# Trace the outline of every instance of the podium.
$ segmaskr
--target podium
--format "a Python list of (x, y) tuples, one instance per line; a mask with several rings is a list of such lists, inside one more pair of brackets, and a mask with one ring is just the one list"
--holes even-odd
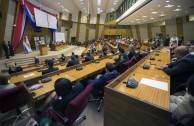
[(66, 48), (67, 44), (66, 46), (66, 43), (62, 43), (64, 44), (61, 43), (59, 44), (51, 44), (51, 51), (58, 51), (63, 49)]
[(47, 55), (48, 53), (48, 48), (46, 44), (40, 44), (39, 47), (40, 51), (40, 55)]

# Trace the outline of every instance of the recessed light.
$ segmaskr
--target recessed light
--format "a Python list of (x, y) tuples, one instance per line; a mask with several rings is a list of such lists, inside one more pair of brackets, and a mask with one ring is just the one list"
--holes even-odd
[(160, 7), (160, 5), (157, 6)]
[(152, 12), (153, 14), (157, 14), (159, 12)]
[(175, 6), (173, 5), (167, 5), (164, 7), (168, 7), (169, 8)]
[(83, 3), (85, 2), (81, 2), (81, 5), (85, 4)]
[(141, 16), (145, 18), (148, 16)]
[(149, 18), (153, 20), (154, 19), (156, 18)]
[(165, 2), (170, 2), (168, 1), (167, 1)]
[(182, 7), (180, 5), (176, 7)]
[(163, 13), (162, 11), (161, 13)]
[(58, 4), (60, 4), (59, 1)]
[(152, 9), (151, 9), (149, 10), (154, 10)]
[(141, 19), (137, 19), (135, 20), (139, 20)]
[(183, 9), (176, 9), (173, 11), (181, 11)]
[(167, 16), (165, 14), (161, 14), (158, 16), (162, 17)]

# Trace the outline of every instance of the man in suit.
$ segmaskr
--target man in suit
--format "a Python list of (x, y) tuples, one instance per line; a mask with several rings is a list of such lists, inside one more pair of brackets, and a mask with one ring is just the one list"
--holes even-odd
[(167, 35), (165, 41), (164, 42), (164, 46), (169, 46), (170, 39), (169, 35)]
[(113, 67), (111, 63), (106, 63), (106, 73), (103, 75), (100, 74), (95, 77), (95, 79), (91, 80), (87, 80), (86, 84), (88, 84), (93, 83), (94, 85), (93, 90), (92, 92), (93, 96), (98, 96), (99, 90), (98, 92), (98, 88), (99, 88), (104, 85), (106, 84), (106, 82), (118, 76), (119, 75), (118, 71), (113, 69)]
[(185, 83), (186, 83), (191, 74), (194, 73), (194, 54), (189, 52), (188, 48), (185, 46), (180, 46), (176, 48), (174, 52), (177, 59), (176, 62), (173, 62), (167, 65), (160, 67), (162, 68), (157, 68), (161, 70), (162, 70), (167, 74), (171, 76), (171, 94), (175, 93), (176, 92), (181, 90), (176, 90), (176, 89), (180, 84)]
[(70, 67), (81, 63), (78, 62), (80, 61), (76, 59), (75, 56), (74, 57), (72, 54), (71, 59), (66, 66), (66, 67)]
[(48, 69), (43, 71), (42, 70), (42, 75), (47, 74), (51, 72), (53, 72), (59, 70), (58, 68), (54, 68), (53, 65), (54, 65), (54, 61), (53, 60), (49, 60), (47, 61)]
[(4, 40), (2, 45), (4, 52), (5, 50), (6, 59), (9, 59), (9, 49), (6, 43), (5, 42)]
[(83, 62), (86, 62), (94, 60), (94, 57), (89, 53), (91, 52), (87, 52), (87, 56)]
[(10, 41), (8, 41), (8, 45), (10, 54), (10, 56), (14, 56), (14, 52), (13, 47)]

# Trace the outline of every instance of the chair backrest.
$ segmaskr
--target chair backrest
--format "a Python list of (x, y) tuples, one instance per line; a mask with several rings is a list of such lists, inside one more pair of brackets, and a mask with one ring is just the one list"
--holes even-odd
[[(48, 110), (48, 113), (51, 118), (53, 118), (61, 123), (66, 126), (72, 126), (73, 124), (83, 111), (87, 105), (88, 101), (88, 98), (91, 93), (91, 92), (93, 88), (93, 84), (89, 84), (77, 97), (70, 101), (68, 105), (67, 106), (66, 110), (64, 114), (58, 113), (53, 110), (54, 109), (50, 107)], [(68, 120), (66, 123), (63, 118), (64, 117), (68, 118)]]
[(128, 60), (130, 61), (125, 62), (121, 65), (119, 69), (119, 73), (123, 73), (124, 72), (130, 67), (131, 67), (133, 62), (131, 61), (133, 60)]
[(8, 112), (8, 111), (20, 106), (21, 105), (25, 104), (30, 101), (32, 97), (28, 92), (23, 86), (20, 85), (16, 87), (2, 92), (0, 94), (0, 111), (3, 113)]
[(134, 56), (130, 59), (132, 62), (132, 64), (133, 66), (136, 62), (137, 64), (137, 60), (136, 56)]

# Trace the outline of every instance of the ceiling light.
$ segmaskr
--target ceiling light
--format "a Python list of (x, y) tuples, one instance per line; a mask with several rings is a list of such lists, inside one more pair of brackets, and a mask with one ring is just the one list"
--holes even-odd
[(60, 4), (59, 1), (58, 4)]
[(181, 11), (183, 9), (176, 9), (173, 11)]
[(80, 2), (83, 2), (83, 0), (80, 0)]
[(168, 7), (169, 8), (175, 6), (173, 5), (167, 5), (164, 7)]
[(159, 12), (152, 12), (153, 14), (157, 14)]
[(168, 1), (167, 1), (165, 2), (170, 2)]
[(85, 4), (83, 3), (85, 2), (81, 2), (81, 5)]
[(176, 7), (182, 7), (180, 5)]
[(162, 11), (161, 13), (163, 13)]
[(149, 18), (153, 20), (154, 19), (156, 18)]
[(165, 14), (161, 14), (158, 16), (162, 17), (167, 16)]
[(137, 19), (135, 20), (139, 20), (141, 19)]
[(154, 10), (152, 9), (151, 9), (149, 10)]
[(157, 6), (160, 7), (160, 5)]
[(98, 6), (102, 5), (101, 4), (101, 0), (98, 0)]
[(145, 18), (148, 16), (141, 16)]

